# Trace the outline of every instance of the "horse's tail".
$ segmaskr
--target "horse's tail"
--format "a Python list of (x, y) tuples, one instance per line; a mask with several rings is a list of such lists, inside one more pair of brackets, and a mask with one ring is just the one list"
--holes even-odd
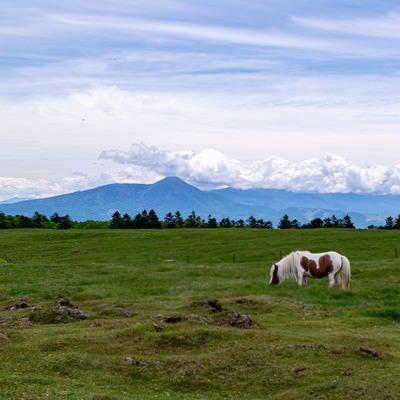
[(341, 285), (342, 289), (346, 289), (350, 288), (351, 274), (350, 262), (349, 261), (347, 257), (343, 256), (342, 255), (342, 259), (341, 278)]

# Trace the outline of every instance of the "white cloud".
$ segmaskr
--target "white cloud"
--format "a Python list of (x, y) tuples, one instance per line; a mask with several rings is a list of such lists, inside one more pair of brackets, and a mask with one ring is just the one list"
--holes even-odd
[(132, 144), (127, 151), (117, 149), (100, 152), (97, 172), (91, 175), (76, 173), (57, 180), (19, 178), (15, 177), (0, 177), (0, 200), (5, 200), (13, 197), (32, 198), (48, 197), (90, 188), (115, 182), (138, 183), (153, 183), (167, 176), (178, 176), (192, 185), (203, 189), (220, 188), (229, 186), (242, 189), (257, 188), (267, 188), (284, 189), (289, 191), (331, 193), (339, 192), (370, 193), (385, 193), (400, 194), (400, 164), (390, 167), (374, 164), (360, 166), (350, 162), (343, 157), (331, 154), (316, 158), (304, 159), (294, 163), (282, 157), (268, 157), (264, 159), (247, 161), (231, 158), (219, 151), (209, 148), (197, 152), (190, 150), (168, 151), (142, 143)]
[(256, 161), (240, 161), (236, 159), (230, 159), (220, 152), (212, 149), (206, 149), (198, 153), (190, 151), (173, 152), (160, 150), (155, 147), (149, 147), (142, 143), (133, 145), (128, 151), (115, 150), (102, 152), (100, 158), (123, 164), (129, 164), (133, 168), (137, 166), (159, 176), (177, 175), (195, 186), (201, 186), (206, 182), (219, 187), (223, 185), (239, 188), (270, 188), (283, 189), (302, 192), (320, 192), (324, 193), (341, 192), (355, 192), (359, 193), (368, 192), (391, 193), (399, 194), (400, 178), (400, 164), (390, 168), (379, 165), (361, 166), (349, 163), (345, 158), (332, 154), (328, 154), (321, 158), (310, 159), (297, 162), (291, 162), (282, 158), (272, 157)]
[[(369, 161), (388, 166), (399, 163), (398, 153), (394, 149), (397, 142), (399, 117), (397, 112), (400, 101), (396, 91), (398, 79), (345, 79), (323, 80), (315, 78), (272, 81), (272, 76), (268, 82), (271, 92), (263, 92), (263, 86), (254, 92), (206, 93), (175, 91), (127, 91), (114, 86), (97, 86), (85, 91), (76, 91), (67, 96), (45, 96), (18, 100), (0, 99), (0, 118), (2, 122), (2, 132), (7, 139), (3, 144), (2, 176), (25, 176), (28, 169), (30, 176), (51, 180), (63, 178), (78, 170), (90, 175), (97, 172), (96, 157), (104, 149), (120, 148), (127, 149), (131, 143), (145, 142), (155, 153), (134, 147), (128, 152), (115, 151), (128, 168), (133, 157), (147, 167), (150, 162), (156, 163), (154, 170), (163, 175), (170, 174), (179, 175), (183, 166), (187, 169), (191, 163), (201, 165), (201, 169), (191, 168), (205, 181), (210, 174), (222, 182), (235, 180), (228, 174), (239, 175), (247, 182), (263, 182), (270, 169), (276, 171), (277, 160), (287, 159), (286, 166), (289, 170), (294, 163), (319, 157), (327, 153), (340, 154), (355, 165)], [(281, 165), (282, 176), (271, 175), (272, 182), (285, 180), (285, 165)], [(244, 160), (261, 160), (265, 158), (271, 161), (265, 163)], [(140, 179), (139, 175), (131, 171), (130, 176)], [(304, 168), (315, 168), (309, 162)], [(181, 148), (191, 149), (182, 153)]]
[(1, 200), (7, 200), (15, 197), (20, 198), (42, 198), (54, 196), (87, 188), (92, 184), (96, 183), (96, 180), (92, 180), (88, 177), (82, 174), (75, 174), (56, 181), (50, 181), (46, 179), (42, 179), (10, 177), (0, 177), (0, 186)]

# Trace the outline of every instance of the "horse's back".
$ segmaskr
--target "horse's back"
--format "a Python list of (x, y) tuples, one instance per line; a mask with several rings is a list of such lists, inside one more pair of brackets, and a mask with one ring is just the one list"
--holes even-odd
[(346, 257), (335, 251), (329, 251), (318, 253), (313, 253), (309, 251), (305, 250), (303, 251), (297, 251), (297, 253), (300, 257), (304, 256), (317, 262), (323, 257), (329, 256), (330, 260), (331, 259), (333, 264), (336, 265), (336, 264), (341, 265), (342, 263), (342, 257)]
[(313, 253), (307, 250), (302, 250), (304, 251), (297, 251), (297, 254), (301, 256), (307, 256), (311, 258), (316, 258), (316, 259), (321, 257), (327, 255), (331, 256), (331, 258), (341, 258), (342, 256), (341, 254), (335, 251), (329, 251), (318, 253)]

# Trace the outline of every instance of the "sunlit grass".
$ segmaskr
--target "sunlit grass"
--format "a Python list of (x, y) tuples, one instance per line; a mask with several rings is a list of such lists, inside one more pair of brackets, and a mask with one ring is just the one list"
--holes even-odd
[[(180, 229), (157, 231), (80, 230), (62, 231), (32, 230), (0, 231), (0, 355), (0, 399), (211, 399), (302, 399), (396, 398), (399, 391), (400, 315), (400, 261), (393, 257), (400, 238), (396, 231), (333, 230), (291, 231), (237, 229), (195, 230)], [(267, 285), (270, 263), (294, 249), (308, 249), (312, 251), (335, 250), (347, 255), (352, 263), (352, 286), (350, 290), (329, 289), (327, 280), (310, 280), (308, 287), (300, 288), (292, 280), (274, 288)], [(67, 299), (90, 317), (84, 320), (71, 319), (69, 314), (58, 314), (58, 300)], [(237, 312), (251, 317), (254, 324), (249, 330), (228, 324), (230, 314)], [(210, 306), (216, 300), (222, 309), (216, 310)], [(175, 317), (176, 323), (167, 323), (167, 317)], [(27, 308), (15, 307), (27, 303)]]

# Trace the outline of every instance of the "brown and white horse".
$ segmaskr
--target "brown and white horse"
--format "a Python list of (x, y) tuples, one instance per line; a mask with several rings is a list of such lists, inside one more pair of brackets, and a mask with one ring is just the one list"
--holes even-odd
[(339, 287), (347, 290), (350, 286), (351, 275), (350, 262), (345, 256), (333, 251), (329, 251), (325, 253), (319, 253), (315, 254), (307, 251), (294, 251), (277, 262), (272, 265), (270, 273), (270, 284), (279, 284), (284, 281), (287, 277), (295, 277), (299, 286), (303, 286), (307, 284), (306, 278), (309, 277), (319, 279), (328, 276), (329, 282), (329, 288), (333, 287), (336, 281)]

